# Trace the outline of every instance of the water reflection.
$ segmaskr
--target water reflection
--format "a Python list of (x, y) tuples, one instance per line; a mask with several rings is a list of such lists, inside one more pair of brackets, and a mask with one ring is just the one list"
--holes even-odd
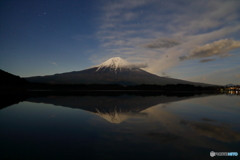
[(224, 142), (229, 142), (227, 143), (234, 142), (240, 141), (240, 134), (237, 132), (233, 131), (230, 124), (220, 124), (216, 125), (208, 123), (199, 122), (182, 120), (180, 123), (184, 125), (186, 125), (190, 126), (191, 130), (197, 134), (203, 136), (207, 136), (205, 137), (211, 138)]
[(207, 95), (196, 95), (191, 97), (187, 96), (188, 97), (166, 96), (156, 96), (158, 97), (150, 96), (146, 97), (138, 96), (122, 95), (120, 96), (116, 96), (112, 97), (106, 96), (100, 96), (96, 97), (88, 96), (57, 96), (35, 97), (29, 97), (26, 101), (30, 102), (39, 103), (52, 104), (58, 106), (62, 106), (71, 108), (80, 109), (87, 111), (99, 116), (112, 123), (120, 123), (124, 121), (129, 118), (146, 118), (148, 113), (139, 113), (142, 111), (153, 106), (160, 104), (167, 104), (171, 102), (179, 101), (184, 100), (195, 97), (201, 97)]
[[(119, 124), (128, 119), (144, 119), (144, 123), (146, 124), (146, 128), (144, 128), (144, 124), (137, 121), (137, 123), (141, 124), (141, 130), (143, 127), (146, 132), (148, 127), (150, 130), (155, 129), (157, 123), (161, 122), (161, 127), (158, 125), (159, 128), (164, 128), (164, 130), (169, 132), (169, 133), (157, 132), (150, 132), (144, 135), (160, 140), (165, 141), (173, 141), (178, 139), (182, 136), (176, 135), (176, 131), (177, 132), (183, 131), (182, 125), (188, 126), (188, 129), (185, 128), (184, 133), (190, 131), (197, 135), (215, 139), (224, 142), (235, 142), (240, 141), (240, 134), (232, 130), (231, 125), (227, 123), (222, 123), (210, 118), (200, 118), (203, 122), (194, 121), (181, 119), (181, 116), (172, 113), (162, 109), (174, 102), (185, 100), (193, 98), (197, 98), (201, 97), (202, 99), (207, 95), (197, 95), (190, 97), (178, 97), (174, 96), (170, 97), (168, 96), (148, 97), (132, 96), (122, 95), (124, 96), (112, 97), (77, 97), (73, 96), (69, 97), (64, 97), (58, 96), (30, 98), (26, 100), (30, 102), (51, 104), (63, 106), (65, 107), (76, 108), (88, 111), (103, 118), (111, 123), (115, 123)], [(138, 129), (133, 126), (132, 133)], [(223, 109), (219, 104), (218, 109)], [(211, 116), (211, 118), (215, 118), (217, 117)], [(129, 128), (124, 130), (128, 130), (129, 134)], [(183, 137), (187, 138), (186, 136), (182, 135)], [(221, 114), (219, 110), (219, 114)]]
[[(212, 159), (209, 155), (210, 151), (223, 152), (237, 151), (239, 154), (240, 142), (240, 100), (238, 96), (215, 95), (199, 94), (190, 96), (166, 95), (152, 96), (132, 95), (122, 94), (113, 96), (101, 95), (94, 96), (86, 95), (60, 95), (49, 94), (26, 97), (26, 101), (4, 108), (0, 110), (1, 136), (1, 149), (3, 153), (0, 158), (5, 159), (47, 159), (153, 159)], [(43, 152), (46, 154), (39, 154)]]
[(118, 124), (122, 122), (123, 121), (124, 121), (129, 118), (146, 118), (147, 116), (147, 114), (145, 113), (139, 113), (131, 111), (132, 110), (127, 111), (123, 111), (115, 106), (115, 107), (112, 111), (111, 109), (109, 110), (105, 110), (101, 111), (96, 108), (97, 113), (95, 114), (101, 116), (103, 118), (112, 123), (118, 123)]
[(229, 91), (225, 91), (226, 95), (238, 95), (239, 96), (240, 95), (240, 91), (231, 90)]

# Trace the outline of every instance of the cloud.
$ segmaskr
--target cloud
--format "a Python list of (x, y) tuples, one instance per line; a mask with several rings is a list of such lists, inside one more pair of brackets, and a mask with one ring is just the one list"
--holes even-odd
[(162, 72), (162, 75), (165, 77), (170, 78), (170, 76), (165, 73), (167, 72)]
[(214, 61), (216, 59), (203, 59), (199, 61), (202, 63), (209, 62), (210, 61)]
[(58, 64), (54, 62), (49, 62), (54, 65), (58, 65)]
[[(159, 75), (161, 75), (163, 71), (169, 73), (172, 77), (185, 79), (188, 74), (181, 72), (177, 72), (182, 68), (189, 63), (196, 63), (193, 61), (189, 61), (184, 64), (179, 61), (179, 57), (182, 57), (186, 59), (190, 58), (190, 54), (186, 55), (197, 46), (204, 46), (205, 44), (227, 38), (238, 38), (237, 34), (240, 30), (239, 14), (238, 11), (240, 2), (236, 1), (222, 1), (217, 0), (207, 1), (209, 0), (194, 1), (188, 0), (179, 2), (177, 1), (167, 1), (163, 3), (156, 0), (134, 0), (130, 2), (126, 0), (117, 1), (113, 0), (103, 4), (105, 6), (100, 6), (102, 13), (99, 19), (99, 25), (96, 31), (96, 37), (99, 42), (99, 47), (96, 52), (91, 55), (89, 59), (95, 64), (99, 64), (102, 60), (117, 56), (119, 56), (131, 62), (137, 61), (148, 62), (148, 67), (143, 70)], [(190, 66), (202, 71), (207, 66), (197, 66), (201, 64), (199, 63)], [(226, 53), (218, 56), (222, 58), (231, 55)], [(202, 57), (198, 60), (205, 59), (214, 59), (215, 57)], [(239, 55), (235, 54), (233, 58), (237, 59)], [(232, 57), (224, 59), (226, 61), (231, 60)], [(169, 37), (167, 40), (160, 37)], [(207, 62), (204, 60), (200, 63), (202, 63)]]
[(193, 49), (190, 53), (189, 55), (185, 56), (178, 57), (181, 59), (179, 60), (187, 60), (191, 59), (204, 58), (214, 56), (218, 56), (222, 58), (227, 56), (230, 55), (226, 52), (228, 52), (235, 49), (240, 48), (240, 41), (236, 41), (229, 39), (223, 39), (216, 41), (212, 43), (207, 44), (202, 46), (198, 46)]
[[(129, 62), (128, 65), (123, 65), (127, 68), (147, 68), (148, 66), (148, 64), (146, 63), (141, 62), (143, 63), (140, 62), (138, 63), (133, 63)], [(102, 59), (97, 61), (95, 62), (97, 63), (101, 63), (107, 59)], [(93, 65), (92, 67), (94, 67)]]
[(146, 63), (133, 63), (128, 66), (130, 68), (144, 68), (148, 67), (148, 64)]
[(145, 48), (153, 49), (164, 48), (169, 48), (173, 47), (177, 45), (178, 45), (182, 44), (178, 41), (174, 39), (166, 38), (163, 38), (155, 40), (151, 43), (145, 44), (142, 46)]

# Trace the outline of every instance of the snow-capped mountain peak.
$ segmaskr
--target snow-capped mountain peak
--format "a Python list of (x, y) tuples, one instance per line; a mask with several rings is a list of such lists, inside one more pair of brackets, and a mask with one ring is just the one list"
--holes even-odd
[(97, 71), (103, 68), (110, 68), (116, 71), (117, 69), (126, 68), (132, 68), (130, 63), (123, 59), (119, 57), (114, 57), (112, 58), (111, 58), (104, 62), (99, 65), (95, 66), (96, 68), (97, 66)]

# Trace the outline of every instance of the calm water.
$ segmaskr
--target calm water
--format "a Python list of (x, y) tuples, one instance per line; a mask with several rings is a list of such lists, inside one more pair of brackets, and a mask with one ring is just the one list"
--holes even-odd
[[(240, 95), (227, 95), (223, 94), (215, 95), (206, 95), (205, 94), (192, 96), (148, 96), (125, 95), (115, 96), (57, 96), (51, 95), (39, 97), (29, 97), (25, 101), (5, 107), (0, 110), (0, 138), (1, 152), (0, 159), (6, 160), (11, 159), (15, 160), (20, 159), (44, 160), (49, 159), (64, 159), (68, 160), (75, 159), (158, 159), (213, 159), (210, 156), (210, 151), (221, 152), (238, 152), (240, 155)], [(236, 159), (240, 157), (214, 157), (214, 159)]]

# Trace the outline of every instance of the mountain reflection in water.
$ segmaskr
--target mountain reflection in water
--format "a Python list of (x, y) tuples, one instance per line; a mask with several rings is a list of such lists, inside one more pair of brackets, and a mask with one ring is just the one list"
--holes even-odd
[[(0, 110), (1, 121), (1, 149), (3, 154), (0, 155), (1, 159), (45, 159), (161, 159), (213, 159), (209, 156), (210, 151), (221, 152), (236, 152), (240, 153), (240, 101), (239, 96), (235, 95), (230, 96), (222, 94), (201, 94), (181, 96), (172, 94), (168, 95), (161, 94), (152, 96), (140, 95), (118, 94), (110, 96), (102, 94), (94, 95), (79, 95), (44, 94), (40, 95), (25, 96), (25, 102), (22, 97), (19, 104), (10, 105)], [(16, 97), (13, 102), (16, 103)], [(225, 159), (230, 157), (221, 157)]]
[[(141, 96), (136, 96), (123, 95), (119, 96), (115, 96), (111, 97), (107, 96), (99, 96), (95, 97), (91, 96), (58, 96), (36, 97), (32, 97), (25, 100), (29, 102), (39, 103), (52, 104), (56, 106), (60, 106), (72, 108), (85, 110), (100, 116), (108, 121), (112, 123), (120, 123), (125, 120), (129, 118), (142, 118), (147, 117), (147, 113), (139, 113), (142, 111), (150, 107), (160, 104), (168, 103), (183, 100), (190, 98), (190, 97), (163, 96), (154, 97), (154, 96), (143, 97)], [(194, 97), (200, 97), (199, 96)]]

